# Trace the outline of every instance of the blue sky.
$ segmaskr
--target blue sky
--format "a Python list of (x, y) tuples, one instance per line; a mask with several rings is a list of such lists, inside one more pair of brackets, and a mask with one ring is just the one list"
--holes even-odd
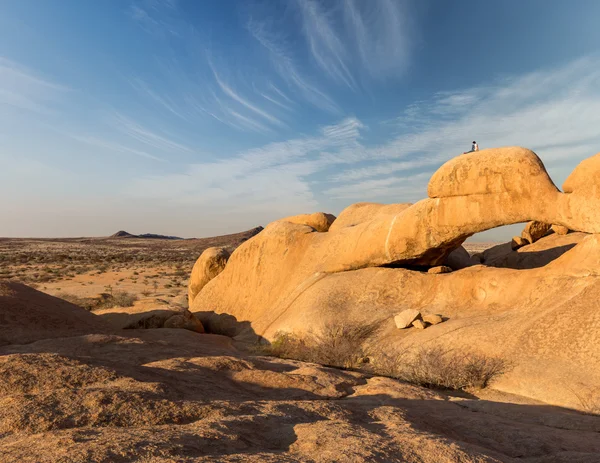
[[(0, 4), (0, 214), (0, 236), (103, 236), (121, 229), (195, 237), (240, 231), (289, 215), (317, 211), (337, 213), (355, 201), (414, 202), (425, 197), (429, 176), (444, 162), (469, 148), (475, 138), (482, 148), (512, 145), (528, 146), (540, 155), (558, 187), (579, 161), (600, 151), (600, 1), (483, 1), (307, 0), (256, 1), (114, 0), (3, 0)], [(485, 235), (493, 239), (507, 235), (504, 229)]]

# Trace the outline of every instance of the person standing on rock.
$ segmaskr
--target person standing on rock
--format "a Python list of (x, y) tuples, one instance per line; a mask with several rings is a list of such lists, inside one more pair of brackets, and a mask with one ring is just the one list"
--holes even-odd
[(478, 145), (476, 141), (473, 141), (472, 143), (472, 147), (470, 151), (466, 152), (462, 153), (464, 154), (468, 154), (467, 153), (479, 151), (479, 149)]

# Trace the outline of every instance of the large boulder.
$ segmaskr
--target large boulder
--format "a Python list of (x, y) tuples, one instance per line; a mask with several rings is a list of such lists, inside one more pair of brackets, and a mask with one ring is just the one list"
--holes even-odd
[(230, 252), (225, 247), (212, 247), (206, 249), (197, 260), (193, 268), (188, 285), (188, 303), (190, 306), (196, 296), (208, 282), (222, 272), (225, 267), (230, 256)]

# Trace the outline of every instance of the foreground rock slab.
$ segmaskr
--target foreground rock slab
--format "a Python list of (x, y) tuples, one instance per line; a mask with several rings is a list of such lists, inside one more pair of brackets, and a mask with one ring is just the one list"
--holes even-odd
[(40, 341), (25, 345), (11, 345), (0, 348), (0, 451), (3, 463), (48, 463), (52, 462), (91, 463), (148, 461), (160, 463), (183, 462), (401, 462), (412, 461), (453, 463), (459, 461), (467, 463), (524, 461), (591, 462), (600, 452), (600, 419), (532, 404), (512, 404), (482, 400), (451, 400), (439, 393), (386, 378), (374, 377), (304, 363), (242, 354), (232, 347), (228, 338), (179, 330), (141, 330), (128, 336), (99, 334)]

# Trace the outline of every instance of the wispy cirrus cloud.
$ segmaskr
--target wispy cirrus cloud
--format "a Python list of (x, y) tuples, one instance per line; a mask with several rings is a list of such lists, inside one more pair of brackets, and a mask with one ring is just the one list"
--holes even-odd
[(333, 113), (340, 113), (340, 109), (333, 99), (322, 90), (318, 88), (316, 84), (311, 82), (299, 71), (291, 52), (289, 51), (289, 47), (285, 45), (287, 40), (285, 32), (276, 29), (272, 18), (259, 18), (251, 17), (247, 24), (247, 28), (250, 33), (267, 52), (272, 65), (275, 70), (283, 81), (290, 87), (299, 91), (306, 102), (320, 109)]
[(69, 88), (51, 81), (45, 78), (38, 73), (20, 64), (0, 56), (0, 104), (21, 110), (29, 111), (43, 115), (48, 115), (56, 111), (61, 98), (71, 91)]
[[(357, 118), (349, 117), (335, 124), (319, 128), (313, 136), (299, 137), (240, 152), (234, 156), (217, 162), (192, 164), (182, 174), (140, 179), (131, 185), (130, 193), (138, 197), (149, 195), (158, 200), (185, 196), (185, 202), (194, 202), (196, 198), (212, 198), (220, 204), (250, 204), (251, 200), (244, 197), (243, 190), (260, 181), (272, 185), (261, 190), (262, 207), (252, 202), (255, 212), (266, 221), (276, 219), (281, 209), (269, 210), (269, 201), (293, 204), (284, 214), (308, 211), (317, 207), (335, 212), (344, 205), (365, 200), (388, 202), (413, 202), (426, 196), (427, 183), (432, 173), (445, 161), (469, 149), (471, 140), (477, 138), (482, 148), (515, 145), (526, 146), (537, 151), (558, 183), (571, 171), (578, 161), (597, 152), (600, 145), (600, 135), (597, 129), (600, 119), (600, 67), (596, 57), (570, 63), (564, 67), (537, 72), (502, 80), (490, 85), (433, 94), (429, 100), (418, 102), (410, 108), (410, 117), (420, 119), (420, 128), (399, 134), (392, 129), (387, 140), (377, 144), (368, 144), (363, 136), (369, 128)], [(229, 197), (215, 185), (227, 185), (233, 193)], [(173, 195), (173, 188), (180, 188), (181, 195)], [(286, 190), (281, 178), (292, 186)], [(401, 115), (396, 123), (403, 130)]]
[(286, 125), (280, 120), (263, 109), (259, 108), (257, 105), (252, 103), (245, 98), (241, 96), (222, 80), (213, 67), (211, 66), (216, 81), (220, 89), (223, 93), (225, 95), (258, 116), (272, 124), (280, 126)]
[(114, 129), (130, 137), (135, 140), (151, 147), (167, 151), (192, 152), (192, 149), (182, 144), (155, 132), (147, 128), (130, 118), (119, 113), (115, 113), (111, 118), (110, 122)]
[(148, 153), (147, 152), (136, 149), (130, 147), (113, 141), (100, 138), (94, 136), (86, 135), (69, 134), (68, 136), (75, 140), (85, 144), (115, 152), (131, 154), (156, 161), (163, 162), (169, 162), (165, 159)]
[(316, 62), (328, 76), (337, 81), (346, 85), (352, 89), (356, 88), (356, 83), (352, 74), (349, 69), (349, 54), (341, 39), (335, 29), (333, 12), (324, 10), (319, 2), (312, 0), (297, 0), (301, 12), (303, 29), (310, 52)]

